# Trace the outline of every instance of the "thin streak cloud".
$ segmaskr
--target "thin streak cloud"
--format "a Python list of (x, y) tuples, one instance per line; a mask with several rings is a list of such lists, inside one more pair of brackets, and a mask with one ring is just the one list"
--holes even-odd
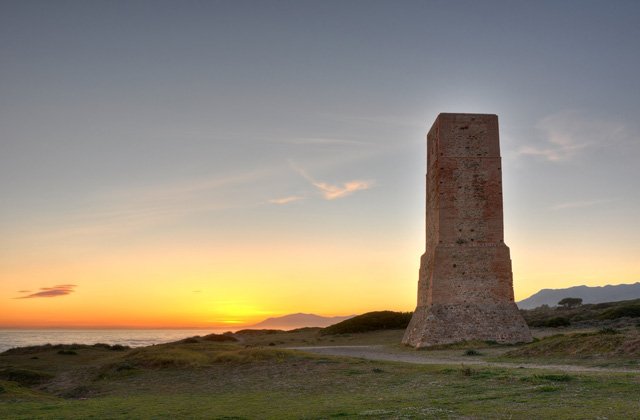
[(560, 203), (551, 207), (552, 210), (560, 210), (580, 208), (585, 208), (595, 206), (601, 204), (607, 203), (613, 201), (609, 199), (600, 199), (598, 200), (577, 201)]
[[(25, 296), (17, 297), (13, 299), (46, 298), (64, 296), (72, 293), (77, 285), (71, 284), (63, 284), (50, 287), (42, 287), (39, 292), (32, 293)], [(19, 293), (28, 293), (28, 291), (19, 291)]]
[(306, 197), (300, 196), (289, 196), (287, 197), (277, 198), (269, 200), (269, 203), (280, 205), (288, 204), (297, 201), (302, 200)]

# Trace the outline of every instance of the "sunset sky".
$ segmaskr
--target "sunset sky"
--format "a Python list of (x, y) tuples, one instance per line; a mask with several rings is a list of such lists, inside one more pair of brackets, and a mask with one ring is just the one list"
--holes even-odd
[(346, 315), (386, 309), (408, 311), (415, 308), (419, 257), (424, 251), (425, 135), (439, 112), (495, 113), (499, 116), (504, 180), (505, 240), (512, 253), (516, 301), (545, 288), (640, 282), (640, 2), (636, 1), (178, 1), (0, 1), (0, 11), (0, 327), (234, 327), (293, 312)]

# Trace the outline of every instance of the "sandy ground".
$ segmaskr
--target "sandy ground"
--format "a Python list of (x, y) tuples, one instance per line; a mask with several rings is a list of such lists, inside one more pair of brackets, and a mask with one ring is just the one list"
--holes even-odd
[(593, 372), (636, 373), (640, 374), (640, 370), (636, 369), (593, 367), (586, 366), (530, 363), (514, 363), (494, 362), (478, 359), (471, 356), (449, 356), (435, 355), (431, 353), (422, 351), (403, 351), (383, 345), (356, 345), (352, 346), (322, 346), (288, 347), (290, 349), (325, 355), (352, 357), (362, 359), (438, 365), (459, 365), (485, 367), (541, 369), (568, 372)]

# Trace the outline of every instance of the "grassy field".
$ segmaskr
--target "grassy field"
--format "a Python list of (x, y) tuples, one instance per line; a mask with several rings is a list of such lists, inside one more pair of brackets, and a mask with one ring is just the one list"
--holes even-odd
[[(0, 354), (0, 418), (219, 418), (331, 418), (352, 417), (377, 418), (632, 418), (640, 413), (640, 373), (562, 373), (552, 369), (494, 368), (480, 368), (463, 363), (478, 358), (544, 360), (559, 356), (544, 350), (546, 341), (553, 349), (568, 348), (575, 337), (566, 334), (563, 345), (553, 344), (559, 338), (552, 336), (524, 346), (498, 346), (487, 343), (471, 343), (418, 352), (396, 345), (402, 331), (395, 330), (333, 336), (321, 335), (314, 328), (295, 332), (246, 332), (238, 336), (239, 342), (216, 342), (197, 338), (181, 342), (135, 349), (120, 349), (107, 346), (61, 346), (14, 350)], [(382, 344), (391, 351), (417, 353), (425, 357), (448, 355), (459, 358), (445, 365), (422, 365), (320, 356), (282, 348), (301, 345), (353, 345)], [(561, 354), (564, 361), (584, 359), (585, 355)], [(596, 339), (617, 335), (592, 333)], [(634, 361), (634, 355), (619, 360)], [(630, 337), (636, 332), (621, 335)]]

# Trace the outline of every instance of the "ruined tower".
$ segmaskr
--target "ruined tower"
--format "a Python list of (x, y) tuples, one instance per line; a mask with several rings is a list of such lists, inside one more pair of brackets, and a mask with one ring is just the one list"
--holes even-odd
[(504, 242), (503, 230), (502, 178), (497, 115), (484, 114), (456, 114), (444, 113), (438, 115), (427, 137), (426, 252), (422, 255), (419, 273), (417, 306), (402, 342), (418, 348), (467, 340), (491, 340), (503, 343), (527, 342), (533, 339), (514, 302), (510, 253)]

